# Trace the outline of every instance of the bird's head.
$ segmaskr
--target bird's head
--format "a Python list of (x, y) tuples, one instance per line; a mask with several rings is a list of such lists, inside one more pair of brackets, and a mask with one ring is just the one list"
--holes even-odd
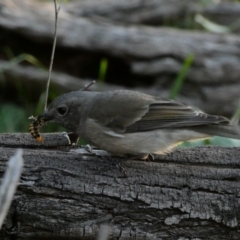
[(79, 126), (80, 122), (85, 115), (86, 115), (88, 110), (87, 107), (87, 102), (94, 97), (95, 92), (79, 91), (75, 91), (60, 96), (55, 99), (42, 114), (40, 114), (37, 118), (42, 120), (46, 123), (47, 122), (51, 122), (56, 123), (72, 131), (76, 131)]

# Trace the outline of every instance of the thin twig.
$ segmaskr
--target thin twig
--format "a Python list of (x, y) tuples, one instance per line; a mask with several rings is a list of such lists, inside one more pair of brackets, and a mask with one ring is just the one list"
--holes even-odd
[(59, 6), (57, 6), (57, 4), (56, 0), (54, 0), (55, 16), (55, 24), (54, 37), (52, 51), (51, 55), (51, 59), (49, 69), (49, 73), (46, 87), (46, 91), (45, 102), (44, 110), (48, 109), (47, 108), (47, 104), (49, 92), (49, 88), (51, 77), (52, 69), (54, 58), (55, 51), (57, 38), (57, 34), (58, 20), (58, 16), (60, 9), (60, 7), (62, 0), (59, 2)]
[(92, 82), (84, 86), (81, 90), (84, 91), (88, 89), (89, 88), (91, 88), (89, 87), (96, 83), (96, 81), (94, 79)]
[(3, 180), (0, 189), (0, 229), (2, 225), (7, 214), (8, 210), (10, 206), (15, 192), (19, 182), (20, 177), (22, 172), (23, 166), (22, 150), (20, 148), (15, 155), (10, 158), (8, 162), (8, 166), (3, 178)]

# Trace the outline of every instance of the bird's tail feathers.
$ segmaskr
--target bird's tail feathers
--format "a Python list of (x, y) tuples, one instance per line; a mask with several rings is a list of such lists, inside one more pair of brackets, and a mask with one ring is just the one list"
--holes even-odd
[(207, 125), (198, 126), (194, 127), (195, 130), (200, 132), (203, 133), (208, 134), (213, 136), (217, 136), (229, 138), (236, 139), (240, 140), (240, 126), (234, 125), (217, 125), (212, 124), (214, 125)]

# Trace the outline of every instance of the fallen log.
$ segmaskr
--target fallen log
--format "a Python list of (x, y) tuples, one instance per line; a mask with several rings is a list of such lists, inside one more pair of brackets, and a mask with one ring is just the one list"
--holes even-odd
[[(7, 218), (0, 234), (0, 239), (32, 239), (36, 238), (55, 239), (87, 239), (96, 237), (103, 223), (110, 226), (110, 239), (178, 239), (182, 238), (201, 239), (239, 239), (240, 214), (238, 210), (240, 206), (239, 197), (240, 184), (239, 180), (240, 172), (240, 148), (205, 147), (178, 149), (168, 154), (156, 157), (155, 161), (151, 162), (135, 160), (120, 156), (113, 156), (103, 151), (94, 149), (90, 152), (83, 148), (73, 149), (67, 152), (60, 149), (38, 149), (38, 143), (34, 141), (36, 148), (25, 147), (23, 153), (24, 169), (18, 189)], [(7, 135), (2, 134), (0, 138), (0, 171), (2, 175), (6, 168), (6, 161), (13, 155), (16, 150), (14, 145), (3, 146)], [(23, 143), (27, 140), (30, 134), (21, 134)], [(17, 136), (12, 134), (13, 139)]]

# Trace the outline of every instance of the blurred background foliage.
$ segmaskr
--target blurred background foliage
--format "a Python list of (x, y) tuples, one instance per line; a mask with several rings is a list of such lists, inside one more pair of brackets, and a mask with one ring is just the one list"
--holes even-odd
[[(0, 126), (0, 133), (6, 132), (10, 133), (19, 132), (27, 132), (29, 124), (28, 117), (32, 115), (36, 116), (43, 111), (45, 88), (45, 82), (41, 87), (41, 96), (36, 95), (33, 87), (28, 86), (27, 82), (21, 81), (16, 74), (15, 81), (11, 81), (15, 86), (10, 88), (15, 90), (15, 92), (9, 92), (9, 86), (8, 77), (5, 73), (3, 68), (0, 67)], [(31, 41), (24, 39), (24, 44), (18, 44), (19, 36), (14, 33), (5, 30), (0, 36), (0, 59), (7, 60), (9, 66), (13, 67), (18, 65), (31, 66), (47, 71), (48, 67), (48, 62), (50, 61), (51, 45), (43, 46), (46, 51), (39, 53), (35, 45), (31, 46)], [(181, 29), (200, 29), (204, 31), (214, 32), (220, 34), (227, 34), (239, 27), (239, 21), (236, 21), (230, 25), (226, 26), (216, 23), (205, 17), (200, 14), (184, 16), (182, 21), (178, 22), (174, 22), (170, 20), (163, 22), (161, 26), (168, 26)], [(102, 53), (97, 53), (97, 57), (91, 69), (87, 70), (84, 65), (80, 68), (84, 69), (79, 77), (83, 78), (96, 79), (100, 83), (108, 82), (107, 80), (118, 67), (112, 68), (112, 57)], [(172, 77), (174, 80), (172, 85), (169, 89), (169, 98), (174, 99), (177, 97), (185, 83), (188, 72), (197, 57), (191, 53), (183, 60), (181, 69), (177, 75)], [(208, 140), (193, 142), (189, 142), (182, 144), (183, 147), (205, 145), (236, 146), (240, 146), (240, 141), (217, 137)], [(49, 102), (62, 93), (54, 84), (51, 84), (49, 98)], [(43, 127), (43, 132), (63, 131), (63, 128), (54, 124)], [(128, 78), (122, 81), (129, 81), (126, 85), (132, 86), (138, 84), (142, 78), (133, 78), (131, 83)], [(56, 53), (56, 64), (59, 70), (64, 63), (63, 59), (58, 60), (58, 47)], [(84, 61), (88, 61), (91, 57), (91, 53), (83, 53)], [(216, 4), (221, 1), (202, 1), (202, 4)], [(121, 81), (116, 78), (116, 84), (121, 85)], [(69, 49), (67, 55), (70, 56), (73, 50)], [(120, 72), (124, 72), (125, 66), (121, 67)], [(71, 1), (65, 0), (64, 5)], [(235, 112), (240, 112), (240, 106)], [(62, 54), (66, 50), (62, 50)]]

